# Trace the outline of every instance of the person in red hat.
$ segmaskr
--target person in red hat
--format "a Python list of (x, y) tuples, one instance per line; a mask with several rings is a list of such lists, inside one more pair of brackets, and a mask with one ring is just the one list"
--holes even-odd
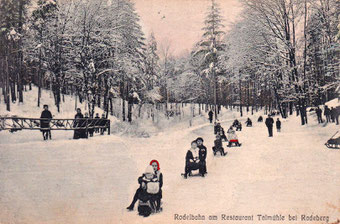
[(162, 189), (161, 189), (163, 185), (163, 176), (160, 170), (159, 162), (157, 160), (154, 160), (150, 161), (150, 164), (153, 168), (157, 177), (157, 181), (159, 182), (159, 192), (157, 194), (153, 195), (154, 200), (156, 203), (156, 212), (162, 211), (161, 210), (161, 205), (162, 193)]

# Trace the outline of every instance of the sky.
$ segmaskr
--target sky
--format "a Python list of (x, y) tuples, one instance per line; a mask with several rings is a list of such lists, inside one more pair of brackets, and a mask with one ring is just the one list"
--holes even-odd
[[(151, 32), (153, 32), (158, 43), (158, 48), (160, 49), (169, 45), (171, 53), (175, 56), (180, 56), (188, 52), (201, 37), (202, 35), (202, 29), (207, 10), (211, 3), (211, 0), (132, 0), (135, 4), (135, 8), (141, 19), (140, 23), (147, 38), (150, 36)], [(239, 17), (241, 9), (241, 5), (238, 0), (216, 0), (220, 5), (226, 31)]]

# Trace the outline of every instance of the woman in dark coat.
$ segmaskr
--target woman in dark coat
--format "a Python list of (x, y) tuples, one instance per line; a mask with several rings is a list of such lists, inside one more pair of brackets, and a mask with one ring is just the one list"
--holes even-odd
[[(75, 117), (76, 121), (75, 119), (73, 126), (75, 128), (83, 127), (85, 122), (84, 121), (82, 118), (84, 118), (83, 114), (81, 113), (81, 109), (79, 108), (77, 108), (77, 115), (76, 113)], [(86, 133), (85, 129), (77, 129), (79, 130), (74, 130), (74, 135), (73, 139), (86, 138)]]

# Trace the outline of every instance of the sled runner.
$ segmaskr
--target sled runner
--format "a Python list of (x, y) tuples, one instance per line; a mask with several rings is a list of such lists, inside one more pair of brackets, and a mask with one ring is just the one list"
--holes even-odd
[[(195, 172), (195, 173), (190, 172), (188, 175), (190, 177), (202, 177), (200, 173), (199, 172)], [(185, 174), (186, 173), (181, 173), (181, 175), (184, 179)], [(208, 174), (206, 173), (203, 175), (205, 176)]]
[[(200, 173), (196, 173), (194, 174), (188, 174), (189, 177), (202, 177)], [(184, 175), (186, 174), (182, 173), (181, 174), (181, 175), (184, 179)], [(206, 174), (205, 175), (206, 177)]]
[(327, 148), (338, 149), (340, 149), (340, 134), (338, 130), (325, 144)]

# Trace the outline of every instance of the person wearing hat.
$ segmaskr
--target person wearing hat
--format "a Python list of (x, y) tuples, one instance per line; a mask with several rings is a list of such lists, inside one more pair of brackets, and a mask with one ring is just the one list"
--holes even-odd
[(52, 115), (50, 111), (48, 109), (48, 105), (43, 105), (44, 111), (42, 111), (40, 118), (41, 118), (40, 125), (44, 140), (48, 140), (49, 137), (51, 140), (51, 131), (49, 130), (50, 128), (50, 120), (52, 119)]
[(203, 144), (204, 141), (203, 138), (199, 137), (196, 139), (197, 145), (197, 146), (199, 149), (199, 159), (202, 166), (203, 171), (202, 169), (203, 174), (206, 174), (207, 172), (206, 165), (207, 149)]

